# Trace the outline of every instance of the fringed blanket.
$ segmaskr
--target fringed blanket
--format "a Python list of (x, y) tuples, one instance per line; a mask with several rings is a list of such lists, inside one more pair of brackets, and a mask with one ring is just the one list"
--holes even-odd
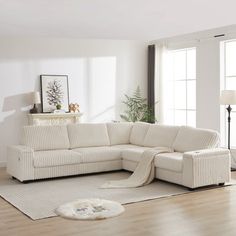
[(157, 147), (159, 148), (148, 149), (150, 150), (145, 150), (142, 155), (141, 159), (138, 165), (132, 175), (127, 179), (120, 180), (110, 181), (102, 185), (101, 188), (134, 188), (143, 186), (148, 184), (152, 182), (155, 177), (155, 172), (154, 159), (156, 155), (162, 153), (172, 152), (174, 151), (170, 148), (162, 147)]

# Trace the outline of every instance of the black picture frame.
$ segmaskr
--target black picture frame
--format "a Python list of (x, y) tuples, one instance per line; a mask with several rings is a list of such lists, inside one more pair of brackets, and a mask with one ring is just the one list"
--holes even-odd
[[(55, 86), (55, 80), (56, 82), (57, 86), (59, 82), (60, 87), (60, 95), (57, 96), (60, 97), (60, 99), (58, 97), (58, 102), (61, 98), (61, 103), (62, 107), (61, 109), (65, 111), (65, 112), (69, 112), (69, 88), (68, 75), (57, 75), (43, 74), (41, 75), (40, 76), (41, 98), (42, 113), (51, 113), (56, 109), (56, 105), (55, 104), (56, 100), (54, 98), (54, 104), (48, 97), (49, 97), (48, 94), (49, 89), (48, 86), (53, 86), (49, 84), (52, 82)], [(49, 99), (50, 100), (50, 104), (49, 101)], [(51, 104), (53, 103), (54, 105)]]

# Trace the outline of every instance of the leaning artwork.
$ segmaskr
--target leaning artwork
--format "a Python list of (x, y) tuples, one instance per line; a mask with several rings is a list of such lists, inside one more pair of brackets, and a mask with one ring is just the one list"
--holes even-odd
[(42, 107), (42, 111), (45, 113), (52, 112), (60, 107), (62, 109), (66, 112), (70, 111), (69, 110), (69, 99), (68, 80), (68, 76), (66, 75), (42, 75), (40, 76), (41, 86), (41, 93)]

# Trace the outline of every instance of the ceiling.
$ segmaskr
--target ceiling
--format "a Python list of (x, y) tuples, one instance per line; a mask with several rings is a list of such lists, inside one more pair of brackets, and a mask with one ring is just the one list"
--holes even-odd
[(63, 37), (68, 37), (98, 39), (122, 39), (145, 40), (152, 40), (174, 36), (234, 24), (236, 23), (236, 13), (235, 15), (236, 4), (236, 0), (135, 0), (0, 0), (0, 36), (10, 36)]

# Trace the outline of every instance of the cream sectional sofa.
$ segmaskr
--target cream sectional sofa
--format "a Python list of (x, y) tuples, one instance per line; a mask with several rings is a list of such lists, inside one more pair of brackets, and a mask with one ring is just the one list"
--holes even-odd
[(185, 186), (191, 188), (215, 184), (222, 184), (230, 180), (230, 158), (228, 149), (218, 149), (219, 141), (219, 135), (216, 131), (185, 127), (170, 126), (142, 123), (80, 123), (82, 124), (63, 126), (27, 126), (23, 128), (23, 132), (21, 145), (8, 147), (7, 172), (12, 176), (23, 182), (25, 181), (56, 177), (118, 170), (125, 169), (123, 170), (134, 171), (141, 157), (144, 150), (156, 147), (171, 147), (174, 151), (171, 153), (164, 153), (156, 155), (154, 162), (156, 169), (156, 178)]

